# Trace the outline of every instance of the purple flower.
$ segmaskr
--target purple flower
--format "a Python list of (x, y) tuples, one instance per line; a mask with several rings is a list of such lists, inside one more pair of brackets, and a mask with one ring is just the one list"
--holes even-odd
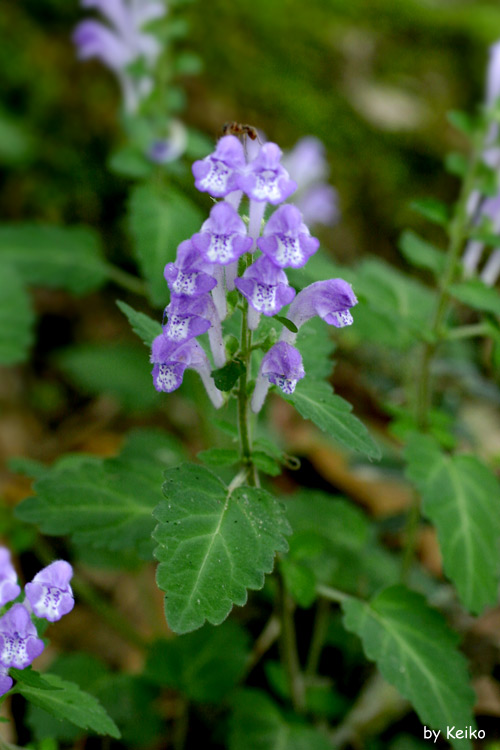
[(150, 75), (132, 76), (126, 68), (138, 60), (143, 59), (147, 68), (152, 69), (161, 50), (159, 43), (152, 34), (141, 31), (143, 25), (164, 15), (166, 11), (163, 3), (156, 0), (82, 0), (82, 7), (98, 9), (108, 21), (109, 26), (94, 20), (85, 20), (76, 27), (73, 38), (77, 47), (79, 59), (97, 58), (115, 73), (122, 87), (125, 103), (125, 107), (128, 112), (135, 112), (143, 98), (149, 94), (154, 83)]
[(198, 251), (193, 245), (191, 240), (184, 240), (178, 247), (176, 261), (165, 266), (164, 275), (167, 282), (172, 293), (176, 295), (197, 296), (209, 292), (216, 286), (217, 280), (208, 273), (205, 272), (207, 265), (201, 257)]
[[(357, 299), (354, 294), (351, 285), (342, 279), (334, 279), (315, 282), (299, 292), (290, 307), (287, 317), (299, 328), (308, 320), (318, 315), (327, 323), (339, 328), (352, 324), (353, 320), (349, 309), (357, 303)], [(297, 336), (287, 329), (283, 329), (281, 339), (292, 343)]]
[(280, 163), (282, 151), (276, 144), (270, 142), (263, 145), (255, 160), (249, 164), (247, 170), (239, 176), (239, 188), (245, 192), (250, 199), (269, 202), (274, 205), (278, 204), (285, 200), (294, 192), (297, 186), (295, 181), (291, 180), (287, 171)]
[(264, 229), (263, 236), (256, 241), (260, 250), (271, 259), (274, 264), (282, 268), (289, 266), (295, 268), (302, 267), (319, 246), (319, 241), (311, 236), (307, 226), (303, 223), (300, 211), (293, 205), (284, 205), (277, 209), (269, 219)]
[(497, 42), (489, 47), (489, 63), (487, 73), (486, 96), (486, 101), (489, 106), (493, 105), (500, 95), (500, 42)]
[(209, 320), (203, 316), (207, 308), (207, 302), (211, 302), (207, 295), (200, 295), (200, 297), (190, 297), (184, 296), (173, 296), (170, 304), (166, 307), (165, 312), (168, 316), (168, 321), (163, 330), (166, 338), (174, 342), (179, 343), (188, 340), (204, 333), (209, 329), (211, 324)]
[(245, 164), (245, 158), (242, 144), (235, 135), (227, 135), (219, 139), (215, 152), (204, 159), (193, 162), (192, 171), (195, 178), (195, 187), (202, 192), (207, 192), (214, 197), (224, 197), (238, 188), (239, 175)]
[(337, 194), (333, 187), (327, 184), (329, 169), (325, 156), (325, 148), (320, 140), (311, 136), (307, 136), (298, 141), (294, 148), (289, 152), (285, 154), (282, 160), (283, 164), (297, 184), (297, 193), (294, 197), (294, 202), (303, 214), (304, 222), (312, 224), (317, 223), (327, 225), (334, 224), (338, 217)]
[(168, 339), (163, 333), (154, 339), (152, 346), (151, 361), (154, 365), (152, 372), (154, 385), (157, 391), (170, 393), (179, 388), (182, 383), (185, 370), (189, 368), (198, 371), (210, 398), (215, 407), (219, 408), (223, 402), (222, 394), (216, 388), (213, 380), (210, 376), (211, 368), (207, 356), (199, 344), (193, 338), (180, 345)]
[(0, 665), (0, 696), (4, 695), (5, 693), (9, 691), (13, 684), (13, 680), (7, 673), (7, 668), (2, 668)]
[(302, 379), (305, 375), (301, 354), (295, 347), (288, 343), (281, 341), (271, 347), (262, 360), (251, 403), (252, 410), (256, 413), (260, 411), (271, 383), (277, 385), (286, 395), (294, 392), (298, 380)]
[(249, 251), (252, 245), (252, 239), (248, 237), (245, 224), (236, 211), (228, 202), (223, 201), (214, 205), (211, 210), (209, 219), (202, 225), (201, 232), (194, 235), (191, 239), (192, 243), (208, 263), (227, 265), (235, 261), (244, 253)]
[(187, 141), (187, 135), (185, 126), (179, 120), (171, 120), (169, 130), (167, 137), (154, 141), (149, 150), (148, 156), (151, 161), (157, 164), (163, 164), (171, 162), (179, 158), (186, 149)]
[(19, 594), (21, 590), (17, 583), (17, 575), (13, 565), (12, 567), (10, 552), (5, 548), (0, 546), (0, 606), (2, 606), (16, 598)]
[(44, 646), (43, 641), (38, 638), (36, 629), (26, 608), (18, 603), (13, 605), (9, 611), (0, 618), (0, 664), (4, 667), (12, 667), (23, 669), (42, 653)]
[(295, 295), (295, 289), (289, 286), (287, 277), (284, 271), (272, 263), (267, 256), (261, 256), (244, 272), (243, 277), (235, 279), (235, 286), (247, 299), (254, 310), (267, 316), (272, 316), (278, 313), (283, 307), (291, 302)]
[(74, 599), (72, 590), (69, 582), (72, 578), (73, 572), (71, 565), (62, 559), (52, 563), (38, 572), (30, 583), (26, 584), (25, 589), (27, 599), (36, 617), (44, 618), (51, 622), (57, 621), (74, 608)]

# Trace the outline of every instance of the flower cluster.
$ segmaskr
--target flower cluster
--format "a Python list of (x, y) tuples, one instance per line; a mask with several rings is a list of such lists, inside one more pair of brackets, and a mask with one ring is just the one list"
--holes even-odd
[[(55, 622), (73, 609), (74, 601), (72, 590), (69, 582), (72, 576), (72, 566), (65, 561), (59, 559), (37, 573), (32, 581), (25, 586), (25, 598), (23, 602), (13, 604), (7, 612), (0, 617), (0, 696), (12, 688), (13, 681), (7, 672), (10, 667), (23, 669), (32, 663), (34, 659), (40, 655), (44, 648), (44, 643), (38, 636), (36, 628), (32, 620), (32, 615)], [(12, 564), (9, 551), (5, 547), (0, 547), (0, 608), (17, 598), (21, 594), (21, 589), (17, 582), (17, 576)]]
[[(276, 144), (268, 142), (261, 146), (253, 159), (248, 160), (241, 142), (232, 134), (219, 139), (214, 153), (192, 165), (197, 189), (223, 201), (216, 202), (200, 231), (179, 246), (176, 261), (165, 266), (165, 275), (171, 294), (171, 301), (166, 310), (168, 322), (153, 343), (152, 354), (154, 384), (158, 391), (171, 392), (180, 386), (185, 367), (197, 369), (215, 406), (222, 405), (222, 398), (210, 377), (210, 368), (206, 355), (194, 338), (207, 330), (216, 367), (224, 365), (226, 358), (220, 325), (226, 315), (226, 292), (236, 289), (248, 301), (248, 328), (253, 331), (258, 327), (261, 315), (274, 316), (291, 303), (287, 316), (297, 328), (317, 314), (327, 323), (339, 327), (350, 325), (352, 320), (349, 310), (357, 301), (349, 284), (341, 279), (313, 283), (298, 294), (289, 284), (285, 268), (302, 268), (319, 247), (319, 241), (312, 236), (297, 206), (284, 203), (296, 189), (296, 184), (281, 163), (282, 152)], [(294, 345), (296, 335), (283, 328), (281, 339), (263, 356), (252, 400), (252, 409), (259, 412), (271, 382), (287, 393), (292, 393), (298, 380), (305, 376), (301, 355)], [(237, 209), (244, 194), (249, 200), (248, 228)], [(262, 227), (267, 203), (276, 208)], [(238, 275), (239, 262), (243, 256), (242, 274)]]

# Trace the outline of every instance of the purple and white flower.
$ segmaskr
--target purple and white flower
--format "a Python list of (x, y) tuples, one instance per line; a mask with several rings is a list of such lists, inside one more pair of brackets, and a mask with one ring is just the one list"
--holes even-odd
[(168, 322), (163, 330), (165, 337), (177, 343), (186, 341), (208, 331), (210, 345), (216, 366), (220, 367), (225, 364), (226, 356), (222, 335), (221, 321), (216, 307), (209, 294), (196, 297), (174, 296), (164, 312), (168, 315)]
[(187, 132), (185, 126), (178, 120), (174, 119), (170, 121), (169, 131), (166, 137), (157, 139), (150, 147), (148, 155), (150, 160), (157, 164), (164, 164), (177, 160), (184, 152), (187, 145)]
[(211, 369), (207, 356), (200, 345), (193, 338), (180, 345), (170, 340), (163, 334), (159, 334), (152, 343), (151, 361), (154, 365), (152, 372), (154, 385), (157, 391), (170, 393), (179, 388), (182, 383), (184, 373), (187, 368), (196, 370), (199, 374), (210, 398), (215, 407), (219, 408), (223, 402), (222, 394), (217, 389), (210, 375)]
[(11, 688), (13, 684), (13, 680), (7, 673), (7, 668), (0, 665), (0, 696), (1, 696), (8, 692)]
[(16, 598), (20, 593), (21, 589), (17, 583), (17, 574), (11, 562), (11, 558), (9, 550), (3, 547), (0, 547), (0, 606), (2, 606)]
[(127, 70), (132, 63), (142, 59), (147, 69), (152, 70), (161, 51), (160, 44), (152, 34), (142, 30), (144, 25), (165, 15), (166, 9), (164, 3), (157, 0), (81, 0), (82, 7), (99, 10), (109, 24), (104, 24), (95, 20), (84, 20), (76, 27), (73, 38), (77, 48), (79, 59), (85, 60), (94, 57), (98, 58), (107, 67), (112, 70), (118, 79), (122, 89), (126, 111), (130, 113), (136, 112), (142, 100), (151, 92), (153, 85), (153, 77), (147, 73), (140, 76), (132, 76)]
[[(273, 263), (266, 255), (257, 259), (244, 273), (243, 277), (235, 278), (235, 286), (247, 299), (251, 307), (249, 311), (249, 326), (253, 330), (257, 327), (259, 320), (259, 314), (262, 313), (267, 316), (272, 316), (280, 312), (283, 307), (291, 302), (295, 296), (295, 289), (289, 286), (287, 277), (284, 271)], [(258, 315), (250, 315), (253, 309)]]
[(245, 166), (245, 158), (243, 146), (235, 135), (227, 135), (219, 139), (214, 153), (201, 160), (195, 161), (192, 166), (192, 171), (195, 178), (195, 187), (202, 192), (207, 192), (214, 197), (224, 197), (239, 188), (238, 182), (241, 172)]
[(296, 189), (297, 185), (295, 181), (291, 179), (287, 171), (280, 163), (282, 151), (275, 143), (270, 142), (263, 145), (254, 161), (250, 163), (245, 171), (240, 175), (238, 186), (250, 199), (260, 202), (267, 202), (276, 205), (287, 199)]
[(252, 239), (248, 236), (245, 224), (235, 209), (225, 200), (214, 205), (210, 213), (210, 217), (203, 224), (200, 232), (193, 235), (191, 241), (207, 263), (226, 265), (238, 260), (241, 255), (249, 251), (252, 245)]
[(281, 341), (273, 345), (263, 357), (252, 398), (251, 407), (254, 412), (258, 413), (262, 407), (270, 384), (276, 384), (286, 395), (294, 392), (297, 382), (305, 376), (302, 358), (300, 352), (295, 347), (288, 343)]
[(283, 205), (274, 212), (268, 221), (264, 229), (263, 236), (257, 240), (258, 248), (276, 265), (282, 268), (289, 267), (298, 268), (304, 266), (313, 253), (319, 248), (319, 240), (311, 236), (308, 227), (303, 223), (300, 211), (293, 205)]
[[(328, 324), (339, 328), (351, 325), (353, 320), (349, 309), (358, 303), (350, 284), (342, 279), (333, 279), (331, 280), (314, 282), (297, 294), (289, 309), (287, 317), (299, 329), (306, 321), (318, 315)], [(294, 342), (297, 334), (283, 328), (281, 339), (290, 343)]]
[(42, 652), (44, 648), (44, 642), (38, 637), (36, 627), (32, 622), (28, 610), (21, 604), (17, 603), (13, 605), (9, 611), (0, 618), (0, 664), (7, 668), (12, 667), (23, 669), (33, 662)]
[(185, 240), (179, 244), (175, 262), (166, 264), (164, 271), (164, 276), (173, 295), (199, 296), (212, 290), (217, 284), (217, 279), (209, 273), (213, 269), (208, 266), (190, 240)]
[(57, 621), (74, 608), (74, 597), (70, 583), (73, 573), (71, 565), (63, 560), (57, 560), (38, 572), (30, 583), (25, 586), (26, 597), (35, 615), (40, 618), (44, 618), (51, 622)]

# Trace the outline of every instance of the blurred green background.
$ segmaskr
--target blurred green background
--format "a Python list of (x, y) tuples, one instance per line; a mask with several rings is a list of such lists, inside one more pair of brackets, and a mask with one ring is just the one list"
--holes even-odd
[[(468, 108), (481, 98), (488, 46), (500, 36), (500, 7), (496, 4), (464, 0), (258, 0), (250, 2), (211, 0), (210, 4), (195, 1), (176, 3), (173, 13), (188, 20), (191, 32), (179, 44), (200, 54), (205, 64), (201, 75), (181, 81), (186, 90), (185, 120), (215, 139), (225, 121), (234, 119), (255, 125), (286, 149), (304, 135), (313, 134), (324, 140), (332, 170), (331, 180), (339, 192), (343, 221), (321, 239), (343, 263), (370, 251), (396, 261), (395, 239), (403, 226), (421, 221), (408, 210), (408, 201), (423, 194), (446, 198), (454, 196), (455, 180), (443, 173), (441, 159), (447, 149), (460, 147), (459, 137), (446, 122), (447, 109)], [(0, 73), (2, 81), (0, 107), (1, 214), (4, 221), (34, 219), (57, 223), (88, 223), (102, 230), (109, 252), (114, 255), (124, 242), (120, 229), (128, 182), (108, 172), (106, 164), (110, 151), (120, 143), (119, 92), (114, 78), (97, 61), (78, 63), (71, 40), (72, 29), (85, 14), (74, 0), (3, 0), (0, 18)]]

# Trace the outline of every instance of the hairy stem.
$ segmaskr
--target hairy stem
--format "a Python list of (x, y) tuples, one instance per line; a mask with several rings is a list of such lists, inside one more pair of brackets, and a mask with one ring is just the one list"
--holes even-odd
[(280, 643), (281, 659), (286, 675), (292, 704), (296, 713), (305, 713), (305, 698), (304, 683), (297, 651), (297, 644), (294, 617), (294, 603), (287, 589), (282, 576), (279, 572), (277, 576), (278, 588), (278, 599), (281, 623), (281, 636)]

